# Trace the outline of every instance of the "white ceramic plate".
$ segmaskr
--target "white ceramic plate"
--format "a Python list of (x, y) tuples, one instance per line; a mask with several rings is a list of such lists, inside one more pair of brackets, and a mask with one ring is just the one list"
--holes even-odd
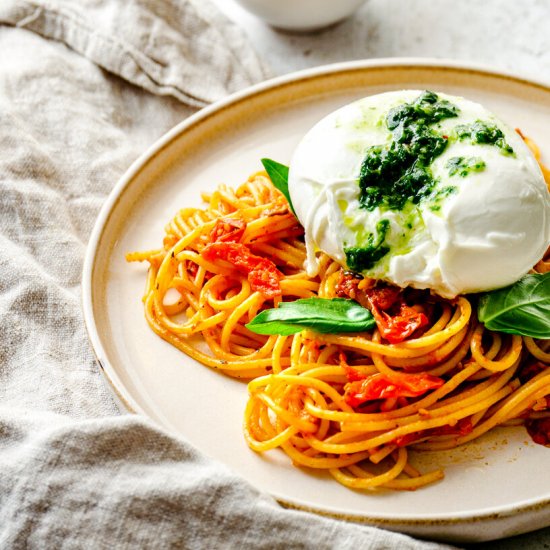
[(200, 191), (224, 182), (235, 186), (261, 167), (259, 159), (266, 156), (286, 163), (301, 136), (319, 119), (341, 105), (367, 95), (395, 89), (428, 89), (461, 95), (480, 102), (537, 141), (550, 157), (550, 88), (512, 76), (473, 67), (426, 60), (383, 60), (355, 62), (314, 69), (272, 80), (235, 95), (182, 122), (139, 158), (118, 183), (101, 212), (91, 239), (85, 265), (83, 284), (85, 318), (95, 352), (112, 386), (129, 409), (145, 415), (209, 455), (228, 465), (257, 487), (270, 493), (285, 505), (377, 525), (417, 535), (459, 541), (479, 541), (509, 536), (550, 525), (550, 450), (532, 443), (522, 428), (497, 431), (481, 441), (452, 452), (425, 455), (416, 463), (429, 469), (429, 463), (444, 465), (447, 479), (416, 492), (361, 493), (344, 488), (329, 477), (294, 468), (280, 450), (261, 455), (248, 450), (240, 430), (247, 396), (246, 385), (199, 365), (152, 333), (143, 316), (141, 299), (147, 266), (125, 263), (124, 252), (159, 247), (165, 224), (181, 206), (200, 205)]

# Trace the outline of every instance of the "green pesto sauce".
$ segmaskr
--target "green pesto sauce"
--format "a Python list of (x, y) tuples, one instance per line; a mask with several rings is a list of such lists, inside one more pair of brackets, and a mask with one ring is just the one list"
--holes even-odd
[(453, 176), (458, 175), (462, 177), (465, 177), (472, 172), (479, 172), (484, 170), (486, 166), (485, 162), (479, 157), (452, 157), (447, 162), (445, 166), (449, 171), (449, 176)]
[[(435, 190), (436, 183), (429, 165), (447, 148), (448, 138), (430, 126), (444, 119), (458, 117), (459, 109), (449, 101), (440, 99), (436, 93), (425, 91), (411, 103), (404, 103), (391, 109), (385, 117), (385, 125), (391, 134), (391, 139), (388, 143), (368, 148), (361, 166), (359, 181), (360, 192), (359, 199), (360, 207), (370, 210), (379, 207), (390, 210), (401, 211), (408, 205), (415, 205), (429, 196), (433, 208), (437, 210), (442, 198), (448, 194), (449, 190)], [(344, 249), (348, 266), (351, 270), (358, 271), (369, 270), (390, 252), (390, 247), (384, 243), (389, 227), (389, 220), (381, 220), (376, 227), (376, 234), (369, 234), (361, 240), (365, 245)], [(405, 227), (412, 229), (413, 225), (410, 221)], [(406, 241), (406, 234), (401, 237)]]
[(429, 126), (443, 119), (459, 116), (459, 109), (447, 100), (442, 100), (433, 92), (425, 91), (411, 103), (404, 103), (390, 110), (386, 117), (386, 125), (392, 136), (390, 143), (368, 148), (360, 170), (359, 180), (360, 194), (359, 199), (361, 207), (371, 210), (378, 206), (384, 206), (391, 210), (401, 210), (408, 201), (417, 204), (424, 198), (430, 195), (436, 183), (429, 166), (445, 149), (449, 140)]
[[(504, 155), (516, 155), (508, 144), (502, 131), (494, 123), (478, 120), (470, 124), (457, 125), (450, 136), (444, 135), (440, 121), (457, 117), (461, 111), (456, 105), (432, 92), (424, 91), (413, 102), (401, 104), (389, 110), (386, 116), (377, 120), (376, 125), (388, 128), (390, 139), (385, 143), (370, 147), (366, 150), (359, 174), (359, 205), (370, 212), (378, 207), (383, 211), (389, 210), (403, 213), (410, 209), (416, 210), (418, 204), (422, 202), (433, 212), (439, 212), (446, 197), (458, 190), (455, 186), (440, 187), (431, 170), (431, 165), (445, 150), (449, 142), (455, 140), (467, 140), (473, 144), (485, 144), (498, 147)], [(379, 222), (374, 233), (366, 232), (357, 240), (358, 246), (344, 248), (349, 269), (359, 272), (369, 271), (390, 252), (390, 247), (386, 241), (390, 220), (384, 219)], [(487, 164), (479, 157), (452, 157), (446, 164), (450, 176), (467, 177), (470, 173), (483, 171)], [(408, 247), (409, 237), (406, 232), (401, 235), (392, 235), (392, 249), (399, 254)], [(364, 113), (364, 122), (374, 123), (373, 113)], [(403, 225), (404, 229), (413, 230), (413, 224), (409, 221)]]
[(358, 272), (372, 268), (375, 264), (389, 252), (389, 247), (383, 245), (389, 228), (390, 223), (388, 219), (381, 219), (376, 226), (376, 235), (370, 233), (366, 239), (366, 245), (362, 247), (350, 247), (344, 248), (348, 268)]
[(474, 144), (486, 144), (495, 146), (501, 149), (501, 152), (506, 155), (515, 155), (513, 148), (506, 142), (503, 132), (494, 124), (478, 120), (473, 123), (465, 125), (459, 125), (453, 130), (457, 138), (462, 141), (467, 140)]
[(429, 209), (433, 212), (439, 212), (441, 209), (441, 205), (444, 199), (457, 191), (457, 187), (453, 186), (445, 186), (433, 192), (430, 198), (430, 202)]

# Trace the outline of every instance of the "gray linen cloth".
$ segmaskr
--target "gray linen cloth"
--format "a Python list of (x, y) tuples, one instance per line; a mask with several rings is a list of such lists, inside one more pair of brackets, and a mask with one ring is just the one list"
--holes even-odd
[(265, 78), (265, 71), (240, 32), (203, 0), (181, 0), (1, 0), (0, 9), (0, 318), (0, 547), (5, 548), (323, 548), (412, 549), (444, 547), (369, 527), (351, 524), (283, 508), (222, 465), (197, 453), (188, 443), (164, 432), (146, 419), (119, 411), (104, 383), (87, 339), (80, 308), (80, 276), (86, 243), (99, 208), (121, 174), (147, 145), (194, 110), (238, 89)]

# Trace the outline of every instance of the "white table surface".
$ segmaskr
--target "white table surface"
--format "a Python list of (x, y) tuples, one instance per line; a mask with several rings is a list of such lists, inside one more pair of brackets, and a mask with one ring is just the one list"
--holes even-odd
[[(326, 30), (310, 34), (297, 34), (274, 30), (246, 11), (232, 0), (212, 0), (224, 13), (247, 32), (256, 50), (275, 76), (310, 67), (347, 60), (392, 57), (423, 57), (442, 58), (478, 63), (550, 83), (550, 0), (388, 0), (370, 0), (352, 17)], [(527, 550), (550, 548), (550, 527), (530, 534), (470, 547), (491, 550), (513, 550), (520, 548)]]
[(275, 75), (309, 67), (346, 60), (389, 57), (419, 57), (446, 58), (479, 63), (538, 79), (546, 79), (550, 84), (550, 0), (369, 0), (353, 17), (327, 30), (313, 34), (294, 34), (275, 31), (247, 12), (232, 0), (213, 0), (215, 4), (248, 33), (257, 51), (270, 67)]

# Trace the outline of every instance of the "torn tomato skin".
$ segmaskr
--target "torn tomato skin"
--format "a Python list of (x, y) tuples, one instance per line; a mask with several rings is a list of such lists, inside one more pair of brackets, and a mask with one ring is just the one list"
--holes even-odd
[(217, 242), (225, 242), (238, 243), (241, 239), (246, 228), (246, 222), (240, 218), (219, 218), (216, 222), (210, 234), (210, 240), (212, 243)]
[[(417, 330), (425, 326), (429, 323), (428, 317), (423, 313), (406, 304), (400, 288), (384, 286), (382, 287), (377, 287), (366, 290), (366, 294), (370, 307), (372, 313), (382, 337), (392, 344), (396, 344), (401, 342), (408, 338)], [(389, 314), (386, 310), (390, 310)]]
[(362, 280), (359, 276), (345, 272), (341, 274), (336, 287), (336, 294), (340, 297), (348, 297), (357, 301), (362, 305), (370, 310), (374, 318), (381, 336), (391, 344), (399, 344), (411, 336), (418, 330), (429, 324), (429, 319), (424, 313), (407, 304), (404, 297), (402, 289), (394, 286), (384, 285), (371, 286), (360, 290), (359, 285)]
[(550, 418), (543, 418), (539, 419), (530, 419), (525, 422), (525, 426), (529, 435), (534, 442), (538, 444), (543, 446), (550, 447)]
[(273, 298), (281, 296), (282, 292), (280, 286), (280, 274), (274, 263), (267, 259), (254, 255), (247, 246), (241, 243), (225, 242), (215, 242), (208, 245), (202, 250), (201, 255), (203, 258), (211, 262), (218, 260), (223, 260), (228, 262), (234, 266), (239, 272), (245, 274), (247, 277), (252, 289), (261, 293), (267, 298)]
[(253, 254), (246, 244), (240, 242), (246, 229), (246, 222), (240, 218), (220, 218), (216, 222), (209, 236), (210, 241), (201, 252), (201, 256), (205, 259), (212, 262), (219, 260), (226, 261), (233, 265), (235, 269), (246, 276), (253, 290), (261, 293), (267, 298), (273, 298), (281, 296), (280, 280), (281, 274), (274, 263), (268, 259)]
[(441, 387), (444, 383), (444, 379), (424, 373), (414, 374), (401, 373), (393, 379), (387, 377), (380, 373), (373, 374), (359, 379), (356, 378), (361, 375), (355, 371), (350, 382), (346, 385), (344, 397), (347, 404), (354, 408), (358, 407), (367, 402), (373, 400), (405, 397), (417, 397), (431, 390)]

